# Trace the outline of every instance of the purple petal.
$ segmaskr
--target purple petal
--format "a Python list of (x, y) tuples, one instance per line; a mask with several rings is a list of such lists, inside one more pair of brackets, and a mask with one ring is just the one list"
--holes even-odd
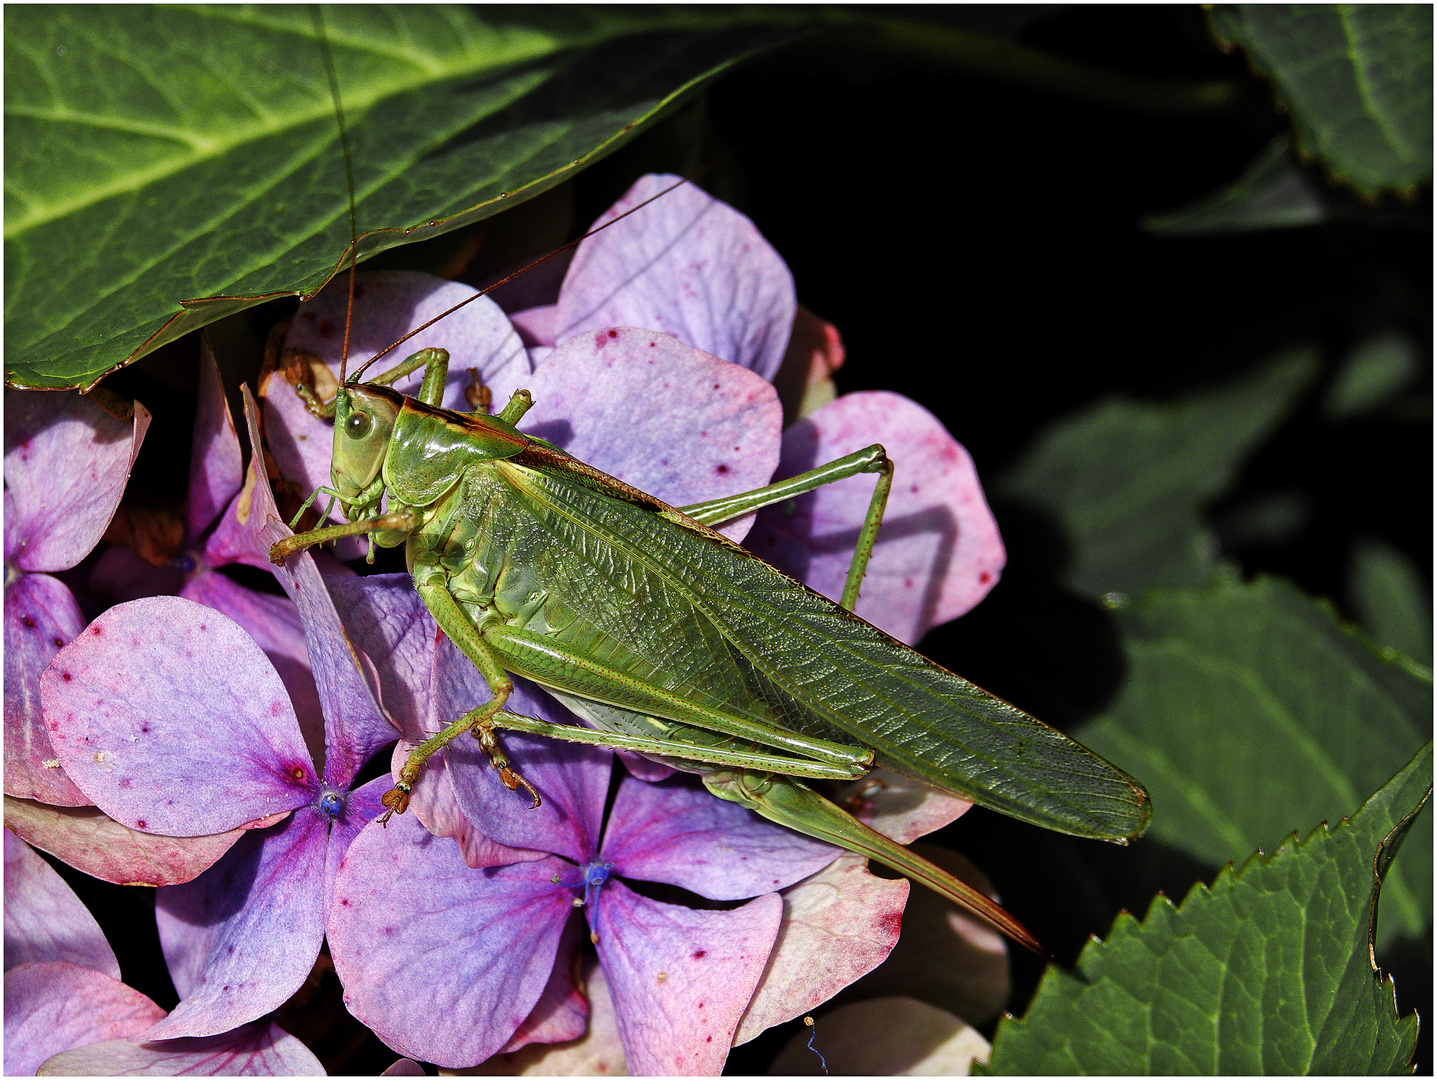
[(224, 1075), (269, 1076), (326, 1075), (321, 1063), (301, 1041), (271, 1022), (258, 1022), (226, 1033), (206, 1038), (188, 1038), (157, 1042), (141, 1042), (135, 1039), (116, 1039), (76, 1049), (49, 1061), (40, 1075)]
[(749, 1041), (768, 1028), (807, 1013), (883, 962), (898, 942), (910, 886), (906, 879), (881, 879), (869, 873), (865, 857), (846, 852), (827, 868), (783, 893), (783, 917), (777, 940), (760, 983), (740, 1023), (735, 1044)]
[[(380, 776), (358, 788), (342, 794), (343, 809), (330, 827), (324, 874), (324, 897), (327, 906), (332, 897), (334, 882), (343, 859), (353, 841), (366, 826), (377, 819), (384, 810), (380, 797), (391, 787), (390, 777)], [(326, 905), (325, 919), (327, 923), (329, 909)]]
[(281, 813), (217, 835), (178, 838), (138, 832), (118, 823), (93, 805), (81, 808), (59, 807), (5, 796), (5, 826), (36, 847), (49, 852), (75, 868), (100, 879), (118, 884), (171, 885), (191, 880), (215, 863), (249, 828), (267, 828), (285, 815)]
[[(779, 477), (788, 477), (879, 441), (895, 464), (895, 476), (882, 529), (860, 593), (857, 613), (901, 640), (912, 643), (930, 628), (970, 610), (995, 584), (1006, 558), (997, 526), (987, 506), (970, 457), (931, 414), (910, 400), (885, 391), (849, 394), (817, 410), (785, 432)], [(873, 490), (873, 478), (862, 476), (821, 488), (787, 504), (763, 510), (745, 545), (763, 558), (834, 600), (841, 594), (858, 533)]]
[[(250, 502), (243, 522), (252, 529), (251, 549), (275, 575), (299, 611), (314, 679), (324, 715), (326, 752), (323, 767), (326, 780), (335, 787), (344, 789), (373, 753), (394, 739), (396, 731), (378, 703), (379, 676), (372, 661), (349, 640), (313, 556), (306, 550), (276, 568), (267, 561), (272, 544), (291, 533), (280, 519), (269, 483), (257, 458), (251, 462), (246, 488)], [(246, 387), (242, 392), (247, 425), (252, 445), (258, 445), (257, 408)]]
[(606, 828), (602, 856), (615, 864), (615, 872), (629, 879), (667, 882), (715, 900), (744, 899), (783, 888), (823, 868), (840, 854), (842, 850), (763, 820), (737, 804), (716, 798), (690, 777), (675, 777), (660, 783), (646, 783), (623, 776)]
[(328, 823), (320, 814), (306, 810), (271, 828), (246, 834), (214, 867), (190, 883), (162, 889), (156, 898), (159, 933), (169, 971), (182, 1000), (172, 1013), (145, 1034), (150, 1040), (223, 1033), (279, 1007), (302, 985), (319, 953), (325, 925), (325, 865)]
[(90, 398), (75, 393), (29, 392), (6, 389), (4, 398), (5, 428), (4, 480), (7, 496), (6, 560), (27, 571), (58, 571), (75, 565), (97, 545), (117, 507), (151, 415), (136, 401), (132, 420), (118, 420)]
[(7, 830), (4, 837), (4, 960), (6, 969), (31, 962), (63, 961), (120, 979), (120, 967), (97, 922), (61, 876), (29, 846)]
[(178, 597), (154, 597), (108, 609), (56, 657), (41, 679), (42, 703), (57, 756), (76, 785), (117, 821), (140, 830), (187, 837), (211, 834), (310, 802), (319, 783), (282, 682), (258, 645), (225, 615)]
[(587, 937), (587, 928), (582, 920), (570, 918), (565, 924), (549, 979), (536, 1005), (499, 1053), (506, 1054), (532, 1044), (548, 1044), (571, 1041), (585, 1035), (589, 1011), (588, 1001), (574, 981), (580, 965), (580, 946)]
[[(771, 380), (785, 352), (796, 309), (793, 278), (781, 259), (749, 219), (691, 184), (680, 184), (621, 223), (585, 239), (578, 247), (560, 293), (554, 340), (561, 342), (579, 333), (615, 326), (643, 327), (667, 333), (695, 347), (748, 368)], [(595, 223), (597, 227), (680, 182), (677, 176), (647, 175), (635, 183), (620, 201)]]
[(631, 1074), (716, 1075), (721, 1071), (741, 1016), (761, 976), (779, 927), (783, 903), (776, 893), (767, 894), (731, 911), (705, 911), (648, 900), (611, 878), (591, 912), (599, 954), (613, 994), (628, 1069)]
[(774, 388), (753, 373), (683, 344), (665, 334), (619, 327), (590, 333), (565, 341), (529, 380), (536, 404), (521, 427), (558, 445), (578, 458), (673, 505), (688, 505), (764, 486), (776, 466), (782, 415)]
[[(444, 404), (467, 412), (463, 389), (473, 384), (468, 370), (475, 367), (501, 407), (524, 382), (531, 368), (521, 340), (497, 305), (484, 296), (405, 343), (372, 367), (370, 374), (380, 374), (424, 347), (447, 348), (451, 357)], [(411, 271), (358, 274), (349, 370), (412, 329), (477, 292), (468, 286)], [(289, 383), (272, 376), (261, 389), (269, 445), (282, 474), (308, 492), (329, 484), (334, 423), (310, 415)], [(341, 278), (333, 286), (299, 307), (284, 347), (321, 356), (337, 376), (343, 341), (348, 282)], [(423, 377), (422, 369), (400, 381), (397, 388), (414, 394)]]
[(568, 863), (555, 859), (476, 871), (465, 865), (452, 841), (431, 836), (408, 815), (392, 820), (387, 828), (369, 827), (353, 843), (338, 876), (329, 928), (330, 949), (349, 1010), (397, 1052), (447, 1067), (467, 1067), (485, 1059), (502, 1047), (532, 1010), (548, 983), (563, 926), (573, 911), (571, 893), (550, 883), (553, 876), (573, 872)]
[[(500, 742), (514, 769), (538, 790), (543, 804), (536, 809), (524, 791), (508, 792), (501, 783), (475, 739), (465, 736), (457, 739), (444, 750), (446, 766), (461, 811), (481, 833), (504, 846), (556, 853), (580, 864), (589, 860), (599, 848), (599, 830), (611, 775), (612, 754), (603, 748), (563, 743), (543, 737), (500, 732)], [(483, 678), (447, 636), (438, 649), (434, 731), (491, 698)], [(506, 707), (512, 712), (557, 723), (569, 723), (573, 716), (547, 696), (518, 680)]]
[(410, 573), (357, 576), (323, 575), (323, 580), (351, 642), (373, 660), (378, 673), (383, 707), (403, 734), (417, 734), (430, 709), (430, 684), (437, 626), (416, 591)]
[(191, 546), (213, 522), (240, 490), (243, 482), (243, 455), (237, 431), (224, 394), (217, 365), (207, 343), (203, 343), (186, 512), (186, 546)]
[(482, 1069), (487, 1075), (614, 1076), (628, 1075), (613, 1001), (604, 972), (595, 959), (589, 957), (584, 964), (585, 974), (584, 983), (588, 999), (588, 1027), (578, 1039), (560, 1045), (532, 1043), (516, 1051), (491, 1058)]
[[(463, 798), (456, 792), (452, 771), (448, 769), (445, 753), (431, 756), (412, 790), (408, 811), (432, 835), (452, 839), (458, 844), (463, 860), (473, 869), (509, 865), (517, 862), (536, 861), (550, 857), (551, 852), (505, 846), (491, 839), (478, 829), (464, 809), (473, 797), (467, 792)], [(397, 774), (417, 742), (401, 739), (394, 748), (390, 773)], [(461, 767), (468, 770), (474, 763), (466, 761)], [(512, 795), (501, 787), (497, 789), (505, 796)]]
[(179, 595), (225, 614), (255, 640), (278, 673), (287, 691), (312, 758), (317, 761), (324, 758), (323, 712), (312, 672), (298, 609), (288, 598), (255, 592), (214, 571), (202, 570), (185, 587)]
[(59, 767), (57, 756), (44, 726), (40, 695), (40, 676), (61, 647), (82, 632), (86, 622), (68, 586), (45, 573), (24, 574), (6, 586), (4, 601), (4, 790), (7, 795), (65, 806), (89, 805), (90, 801)]
[(122, 1038), (144, 1030), (165, 1014), (151, 999), (106, 974), (64, 962), (29, 963), (6, 970), (4, 984), (4, 1070), (7, 1075), (33, 1075), (42, 1064), (58, 1053), (105, 1039)]
[(856, 817), (874, 829), (904, 844), (951, 823), (973, 806), (971, 802), (953, 794), (938, 790), (913, 779), (885, 769), (875, 769), (865, 778), (850, 785), (849, 793), (839, 800), (841, 805), (857, 804)]

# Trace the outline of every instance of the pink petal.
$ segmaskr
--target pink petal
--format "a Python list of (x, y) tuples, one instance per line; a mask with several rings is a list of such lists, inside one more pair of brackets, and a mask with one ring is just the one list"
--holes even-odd
[(553, 346), (555, 342), (554, 334), (558, 308), (556, 304), (548, 304), (509, 313), (510, 321), (528, 349), (538, 346)]
[[(529, 380), (536, 404), (521, 428), (557, 444), (577, 458), (673, 505), (693, 504), (766, 485), (776, 465), (782, 413), (773, 387), (750, 372), (656, 332), (621, 328), (588, 333), (564, 342)], [(746, 520), (724, 529), (727, 534), (741, 536), (749, 524)]]
[(386, 828), (370, 826), (353, 843), (338, 876), (329, 928), (330, 949), (349, 1010), (397, 1052), (446, 1067), (468, 1067), (501, 1049), (534, 1007), (549, 980), (563, 926), (573, 910), (569, 893), (552, 885), (549, 878), (572, 870), (559, 858), (475, 872), (465, 865), (452, 841), (431, 836), (409, 815), (393, 819)]
[[(881, 533), (860, 592), (857, 613), (904, 642), (916, 642), (929, 628), (969, 611), (995, 584), (1006, 558), (996, 524), (986, 504), (971, 458), (930, 413), (906, 398), (885, 391), (848, 394), (818, 410), (786, 431), (780, 478), (793, 475), (874, 443), (883, 443), (895, 465), (895, 476)], [(861, 476), (817, 490), (789, 503), (762, 511), (747, 545), (758, 555), (832, 599), (840, 597), (857, 537), (873, 488), (873, 477)]]
[(391, 739), (400, 733), (416, 734), (430, 710), (430, 684), (437, 625), (415, 590), (413, 578), (408, 572), (381, 575), (343, 577), (322, 574), (323, 581), (351, 642), (376, 664), (383, 708), (399, 730), (390, 732)]
[(6, 796), (4, 811), (5, 826), (33, 845), (90, 875), (112, 883), (163, 886), (189, 881), (210, 867), (250, 828), (265, 828), (286, 815), (275, 815), (217, 835), (177, 838), (134, 831), (107, 816), (98, 807), (57, 807)]
[(308, 803), (318, 781), (282, 682), (257, 644), (226, 616), (178, 597), (154, 597), (108, 609), (56, 657), (41, 679), (42, 700), (56, 754), (75, 783), (115, 820), (138, 830), (190, 836), (207, 835)]
[(785, 352), (796, 308), (792, 276), (781, 259), (748, 218), (676, 176), (650, 175), (641, 178), (595, 225), (611, 220), (647, 199), (673, 188), (619, 224), (587, 238), (579, 245), (560, 292), (554, 339), (559, 342), (583, 332), (618, 326), (642, 327), (669, 334), (688, 344), (772, 378)]
[(610, 879), (591, 911), (599, 955), (613, 992), (628, 1071), (636, 1075), (717, 1075), (733, 1043), (736, 1026), (759, 981), (779, 927), (783, 902), (772, 892), (730, 911), (705, 911), (649, 900), (629, 890), (622, 882)]
[(714, 900), (743, 899), (778, 890), (820, 870), (840, 854), (841, 850), (761, 819), (737, 804), (716, 798), (690, 777), (675, 777), (660, 783), (645, 783), (626, 776), (621, 780), (606, 829), (602, 857), (615, 863), (615, 872), (629, 879), (668, 882)]
[(58, 650), (84, 630), (85, 620), (68, 586), (46, 573), (23, 574), (6, 586), (4, 602), (5, 653), (4, 658), (4, 789), (7, 795), (65, 806), (85, 806), (91, 802), (62, 770), (44, 725), (40, 696), (40, 676)]
[(4, 838), (4, 958), (6, 969), (31, 962), (61, 961), (108, 975), (118, 981), (121, 971), (114, 953), (93, 916), (55, 870), (22, 840), (6, 831)]
[[(119, 421), (91, 399), (77, 393), (29, 392), (6, 389), (4, 399), (5, 425), (4, 479), (7, 497), (6, 560), (27, 571), (58, 571), (76, 565), (99, 541), (120, 501), (133, 462), (151, 415), (136, 401), (132, 420)], [(20, 548), (12, 551), (12, 524), (21, 531), (13, 535)]]
[[(914, 886), (903, 914), (902, 934), (885, 962), (849, 988), (844, 997), (914, 996), (973, 1023), (983, 1023), (995, 1017), (1008, 1002), (1010, 988), (1007, 940), (1001, 933), (926, 888)], [(964, 856), (930, 843), (915, 845), (921, 855), (990, 896), (997, 897), (987, 879)]]
[(839, 800), (840, 804), (849, 807), (856, 803), (855, 816), (876, 830), (903, 844), (951, 823), (973, 806), (971, 802), (953, 794), (935, 789), (918, 781), (886, 769), (874, 769), (862, 780), (854, 782)]
[(46, 1063), (40, 1075), (228, 1075), (269, 1076), (326, 1075), (321, 1063), (302, 1042), (273, 1023), (259, 1022), (210, 1038), (189, 1038), (147, 1043), (132, 1039), (111, 1040), (71, 1051)]
[(56, 1054), (105, 1039), (122, 1038), (144, 1030), (165, 1014), (152, 1000), (109, 975), (69, 963), (55, 961), (24, 964), (6, 971), (4, 983), (4, 1070), (7, 1075), (33, 1075), (40, 1066)]
[(777, 940), (758, 987), (740, 1023), (734, 1043), (745, 1043), (770, 1027), (805, 1014), (884, 961), (898, 940), (910, 883), (905, 879), (882, 879), (869, 874), (864, 857), (846, 852), (823, 870), (783, 893), (783, 917)]
[(324, 874), (327, 822), (320, 814), (306, 810), (269, 829), (253, 831), (239, 841), (219, 863), (191, 883), (163, 889), (157, 896), (157, 922), (166, 960), (181, 1001), (170, 1015), (145, 1033), (148, 1039), (217, 1035), (259, 1017), (283, 1004), (303, 983), (318, 956), (324, 933)]
[[(523, 382), (531, 369), (522, 342), (496, 304), (484, 296), (405, 343), (370, 369), (371, 376), (392, 368), (409, 355), (427, 347), (447, 348), (451, 356), (444, 405), (468, 412), (463, 390), (472, 384), (467, 370), (475, 367), (494, 394), (497, 410)], [(477, 291), (468, 286), (412, 271), (358, 274), (349, 371), (414, 328)], [(334, 423), (310, 415), (290, 384), (274, 376), (261, 388), (269, 446), (283, 475), (309, 492), (329, 484)], [(299, 308), (284, 346), (321, 356), (337, 376), (343, 340), (348, 281), (341, 277), (329, 288)], [(397, 388), (407, 393), (416, 393), (423, 376), (422, 369), (400, 381)]]
[(225, 397), (217, 366), (207, 343), (202, 343), (202, 354), (186, 511), (186, 545), (192, 545), (214, 521), (240, 490), (243, 482), (243, 455), (237, 431)]

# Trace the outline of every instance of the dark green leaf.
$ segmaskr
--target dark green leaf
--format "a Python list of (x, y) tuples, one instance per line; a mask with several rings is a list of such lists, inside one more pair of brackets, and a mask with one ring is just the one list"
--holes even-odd
[(1214, 9), (1211, 20), (1219, 36), (1242, 46), (1271, 80), (1278, 99), (1290, 111), (1301, 150), (1319, 159), (1334, 176), (1371, 195), (1385, 189), (1409, 189), (1431, 180), (1433, 145), (1432, 120), (1432, 9), (1430, 5), (1241, 5)]
[(1398, 1018), (1392, 981), (1372, 969), (1368, 949), (1370, 920), (1376, 917), (1381, 874), (1432, 789), (1431, 743), (1350, 818), (1330, 829), (1321, 825), (1303, 841), (1291, 836), (1270, 856), (1252, 855), (1239, 871), (1226, 866), (1209, 889), (1197, 883), (1178, 908), (1159, 895), (1141, 925), (1130, 915), (1120, 915), (1106, 941), (1090, 943), (1077, 962), (1078, 978), (1050, 967), (1026, 1016), (1000, 1021), (988, 1070), (994, 1073), (1255, 1074), (1397, 1073), (1407, 1070), (1418, 1036), (1416, 1015)]
[(1292, 157), (1289, 139), (1280, 135), (1270, 143), (1243, 175), (1227, 187), (1185, 208), (1147, 218), (1143, 224), (1150, 231), (1177, 236), (1244, 232), (1311, 225), (1328, 219), (1329, 214), (1320, 189)]
[[(343, 164), (329, 89), (310, 9), (284, 6), (15, 6), (6, 9), (6, 380), (17, 386), (80, 386), (170, 340), (267, 297), (316, 291), (339, 266), (351, 236)], [(324, 16), (353, 148), (362, 256), (471, 223), (553, 186), (624, 141), (683, 95), (744, 56), (795, 33), (778, 25), (740, 25), (767, 18), (762, 8), (493, 8), (352, 5), (329, 9)]]
[[(1111, 712), (1077, 733), (1085, 743), (1145, 782), (1154, 800), (1154, 819), (1149, 835), (1214, 866), (1275, 843), (1294, 829), (1349, 813), (1431, 735), (1431, 675), (1378, 655), (1364, 638), (1341, 627), (1331, 612), (1283, 581), (1261, 579), (1249, 585), (1226, 582), (1203, 588), (1154, 591), (1119, 615), (1129, 675)], [(1432, 914), (1430, 818), (1387, 891), (1386, 937), (1421, 934)]]
[(1051, 427), (997, 484), (998, 492), (1055, 518), (1069, 546), (1069, 560), (1063, 580), (1076, 591), (1098, 599), (1110, 593), (1134, 594), (1151, 585), (1196, 584), (1206, 580), (1212, 569), (1216, 545), (1199, 520), (1202, 509), (1228, 487), (1240, 463), (1280, 421), (1315, 371), (1315, 358), (1306, 352), (1289, 355), (1234, 383), (1159, 406), (1113, 397)]

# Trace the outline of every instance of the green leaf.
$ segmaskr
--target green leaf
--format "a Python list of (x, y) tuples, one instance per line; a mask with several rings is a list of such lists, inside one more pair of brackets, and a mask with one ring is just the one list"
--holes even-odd
[[(1110, 713), (1075, 733), (1084, 743), (1142, 780), (1153, 797), (1154, 817), (1149, 835), (1214, 866), (1276, 843), (1295, 828), (1346, 814), (1398, 767), (1431, 733), (1432, 687), (1430, 672), (1378, 655), (1365, 638), (1340, 626), (1329, 607), (1314, 602), (1288, 583), (1261, 578), (1252, 584), (1221, 582), (1205, 588), (1154, 591), (1118, 615), (1128, 676)], [(1432, 916), (1430, 818), (1400, 871), (1389, 882), (1384, 943), (1401, 934), (1420, 936)]]
[(1414, 564), (1399, 550), (1379, 540), (1369, 539), (1358, 542), (1354, 549), (1349, 591), (1354, 611), (1359, 621), (1375, 641), (1430, 668), (1433, 656), (1431, 591)]
[(1212, 573), (1216, 544), (1201, 522), (1201, 510), (1228, 487), (1242, 461), (1280, 423), (1316, 370), (1315, 356), (1305, 350), (1279, 358), (1253, 374), (1216, 389), (1195, 393), (1170, 404), (1149, 404), (1115, 396), (1052, 426), (996, 485), (998, 493), (1054, 517), (1067, 542), (1070, 556), (1063, 580), (1076, 591), (1098, 599), (1112, 593), (1135, 594), (1152, 585), (1200, 584)]
[(1419, 370), (1415, 344), (1402, 333), (1390, 332), (1368, 338), (1359, 343), (1346, 358), (1322, 405), (1323, 413), (1333, 419), (1347, 419), (1372, 409), (1394, 398), (1414, 380)]
[(1255, 853), (1238, 871), (1225, 867), (1210, 889), (1198, 882), (1178, 908), (1160, 894), (1141, 923), (1123, 913), (1106, 941), (1089, 943), (1078, 960), (1076, 977), (1050, 967), (1026, 1016), (999, 1021), (988, 1071), (993, 1073), (1238, 1074), (1305, 1074), (1406, 1072), (1417, 1041), (1416, 1014), (1398, 1019), (1392, 980), (1372, 968), (1368, 946), (1382, 879), (1399, 844), (1432, 791), (1431, 743), (1351, 817), (1331, 829), (1322, 824), (1303, 841), (1291, 836), (1269, 858)]
[[(275, 295), (313, 293), (337, 271), (350, 241), (342, 151), (312, 12), (303, 6), (13, 6), (5, 9), (6, 199), (6, 380), (20, 387), (80, 386), (200, 326)], [(694, 88), (754, 51), (795, 35), (765, 9), (628, 7), (444, 7), (351, 5), (324, 14), (352, 147), (362, 257), (471, 223), (550, 188), (620, 144)]]
[(1243, 175), (1227, 187), (1184, 208), (1146, 218), (1143, 227), (1152, 232), (1175, 236), (1240, 233), (1270, 229), (1298, 227), (1321, 223), (1330, 217), (1321, 191), (1307, 172), (1293, 159), (1289, 140), (1285, 135), (1274, 138)]
[(1410, 190), (1431, 180), (1433, 156), (1432, 107), (1432, 9), (1430, 5), (1343, 5), (1243, 5), (1216, 8), (1211, 21), (1219, 37), (1242, 46), (1271, 81), (1278, 100), (1290, 111), (1300, 149), (1322, 162), (1335, 177), (1372, 196), (1385, 189)]

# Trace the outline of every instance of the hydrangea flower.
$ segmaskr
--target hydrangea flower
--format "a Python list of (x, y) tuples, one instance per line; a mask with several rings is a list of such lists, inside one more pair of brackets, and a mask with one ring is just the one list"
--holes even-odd
[[(276, 1008), (302, 984), (320, 950), (333, 878), (348, 842), (379, 810), (385, 778), (351, 791), (350, 785), (363, 762), (396, 734), (374, 699), (368, 663), (350, 647), (313, 561), (306, 554), (279, 574), (302, 613), (325, 720), (325, 758), (317, 764), (308, 750), (283, 682), (256, 643), (226, 616), (180, 597), (153, 597), (110, 608), (56, 658), (41, 680), (46, 718), (57, 752), (80, 788), (109, 815), (138, 831), (183, 836), (205, 835), (246, 825), (252, 827), (215, 866), (190, 883), (163, 889), (158, 900), (161, 940), (181, 1001), (176, 1010), (146, 1033), (152, 1038), (210, 1035), (228, 1030)], [(284, 533), (259, 464), (252, 461), (248, 489), (249, 550), (262, 555)]]
[(317, 1058), (297, 1039), (270, 1023), (252, 1025), (211, 1038), (158, 1043), (136, 1038), (166, 1015), (151, 999), (121, 982), (119, 965), (98, 924), (62, 879), (30, 847), (6, 830), (4, 841), (5, 873), (5, 1022), (4, 1063), (6, 1075), (34, 1075), (43, 1064), (48, 1075), (110, 1075), (141, 1070), (168, 1073), (199, 1071), (246, 1075), (324, 1075)]
[[(546, 801), (532, 812), (520, 799), (491, 796), (482, 802), (481, 834), (523, 853), (491, 852), (503, 862), (468, 866), (454, 845), (430, 835), (410, 816), (362, 833), (340, 869), (330, 944), (350, 1009), (396, 1050), (446, 1066), (467, 1066), (541, 1035), (540, 1041), (560, 1041), (581, 1034), (583, 1014), (572, 979), (576, 940), (563, 932), (581, 906), (612, 992), (628, 1067), (633, 1073), (717, 1073), (763, 972), (780, 926), (783, 904), (776, 892), (832, 862), (836, 850), (760, 820), (738, 807), (715, 799), (688, 776), (648, 784), (621, 772), (606, 821), (612, 754), (597, 748), (570, 748), (560, 756), (540, 740), (516, 738), (507, 742)], [(662, 881), (719, 902), (755, 898), (737, 908), (713, 910), (650, 898), (629, 883)], [(393, 889), (395, 878), (423, 882), (422, 888)]]

